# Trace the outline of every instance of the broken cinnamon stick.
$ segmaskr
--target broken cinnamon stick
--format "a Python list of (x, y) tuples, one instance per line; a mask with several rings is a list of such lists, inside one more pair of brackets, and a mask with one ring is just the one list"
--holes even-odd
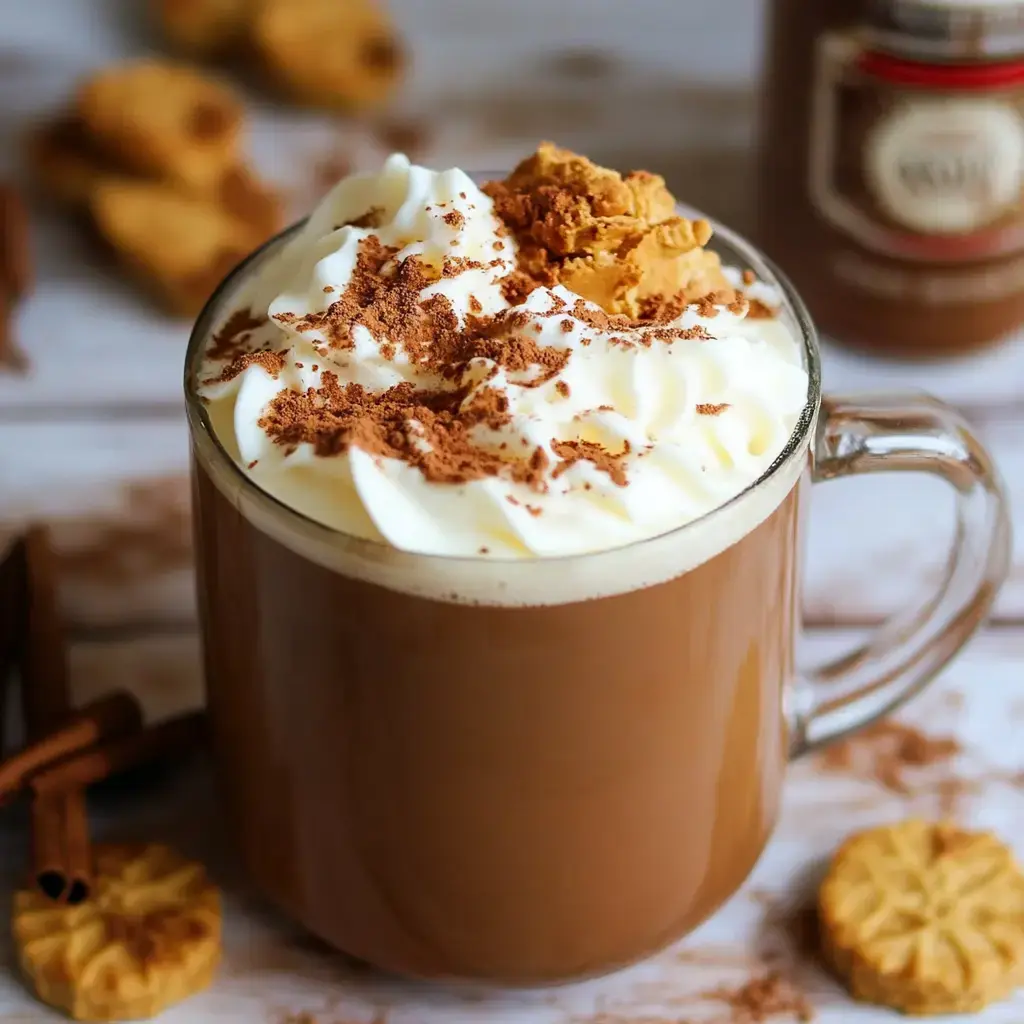
[(0, 182), (0, 364), (16, 370), (24, 370), (27, 362), (13, 335), (13, 316), (18, 302), (31, 290), (33, 283), (32, 253), (27, 209), (18, 190), (12, 184)]
[(64, 726), (29, 744), (0, 764), (0, 803), (22, 788), (28, 776), (103, 741), (121, 737), (141, 730), (143, 721), (142, 710), (136, 698), (126, 691), (116, 691), (105, 695), (76, 712)]
[(189, 751), (199, 745), (206, 732), (204, 712), (192, 712), (172, 719), (122, 738), (103, 743), (61, 761), (30, 776), (28, 782), (35, 794), (42, 796), (85, 787), (112, 777), (129, 769)]
[(58, 607), (56, 591), (57, 571), (48, 531), (44, 526), (33, 526), (23, 537), (26, 572), (27, 602), (24, 637), (21, 655), (21, 702), (27, 739), (31, 741), (58, 727), (71, 709), (65, 638)]

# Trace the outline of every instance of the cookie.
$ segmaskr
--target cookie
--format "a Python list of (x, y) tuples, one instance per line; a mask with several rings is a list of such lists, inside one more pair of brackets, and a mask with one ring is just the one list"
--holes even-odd
[(280, 194), (259, 180), (247, 166), (241, 165), (230, 169), (223, 178), (218, 189), (218, 197), (221, 208), (229, 215), (242, 223), (251, 240), (250, 249), (254, 249), (282, 229), (284, 225), (285, 208)]
[(483, 189), (493, 199), (495, 212), (518, 241), (516, 297), (529, 293), (522, 281), (548, 286), (560, 283), (610, 312), (635, 318), (659, 315), (660, 311), (715, 294), (718, 301), (728, 302), (735, 296), (722, 271), (718, 255), (705, 248), (712, 232), (706, 221), (692, 221), (677, 214), (675, 201), (661, 177), (640, 171), (623, 176), (572, 152), (544, 143), (503, 181), (488, 182)]
[(819, 891), (819, 913), (824, 956), (856, 998), (917, 1015), (976, 1012), (1024, 983), (1024, 878), (1010, 850), (990, 833), (965, 831), (954, 825), (911, 820), (855, 834), (837, 851)]
[(83, 83), (76, 97), (75, 113), (94, 146), (114, 164), (143, 175), (165, 179), (192, 191), (208, 194), (215, 190), (226, 172), (238, 163), (244, 109), (233, 93), (219, 83), (185, 66), (151, 60), (143, 60), (113, 65), (94, 74)]
[(380, 106), (390, 98), (400, 79), (406, 59), (390, 19), (370, 0), (262, 0), (252, 27), (252, 43), (269, 83), (294, 101), (311, 106), (355, 111)]
[(245, 36), (247, 24), (257, 5), (256, 0), (156, 0), (154, 12), (158, 26), (164, 37), (172, 47), (192, 56), (203, 57), (221, 56), (237, 48)]
[(201, 865), (162, 845), (99, 844), (95, 849), (95, 878), (90, 898), (74, 907), (54, 903), (32, 888), (17, 891), (13, 897), (12, 928), (21, 970), (39, 999), (78, 1020), (111, 1021), (147, 1019), (209, 986), (221, 956), (221, 896)]
[(184, 195), (159, 183), (110, 180), (99, 185), (91, 197), (90, 209), (98, 231), (116, 252), (120, 259), (172, 315), (195, 317), (226, 273), (263, 240), (257, 226), (245, 223), (210, 200)]
[(26, 142), (26, 159), (33, 183), (51, 198), (64, 205), (75, 208), (85, 208), (96, 184), (113, 173), (110, 164), (97, 154), (91, 145), (81, 123), (68, 114), (53, 121), (40, 125), (28, 135)]

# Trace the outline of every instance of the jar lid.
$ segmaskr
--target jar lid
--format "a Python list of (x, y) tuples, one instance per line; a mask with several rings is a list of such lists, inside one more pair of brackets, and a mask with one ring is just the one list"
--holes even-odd
[(901, 56), (937, 61), (974, 61), (1007, 59), (1024, 54), (1024, 0), (871, 0), (868, 10), (866, 34), (868, 45)]

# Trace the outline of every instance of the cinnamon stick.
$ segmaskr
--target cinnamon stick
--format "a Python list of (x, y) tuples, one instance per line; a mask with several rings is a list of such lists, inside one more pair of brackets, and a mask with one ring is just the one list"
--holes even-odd
[(21, 789), (29, 775), (101, 742), (141, 731), (143, 718), (141, 708), (135, 697), (126, 691), (115, 691), (99, 698), (75, 713), (65, 725), (29, 744), (0, 764), (0, 803)]
[(106, 742), (67, 758), (30, 776), (28, 782), (36, 795), (50, 795), (88, 786), (107, 779), (129, 769), (186, 752), (197, 747), (206, 734), (204, 712), (191, 712), (119, 739)]
[(33, 265), (28, 212), (19, 192), (12, 184), (0, 182), (0, 364), (19, 370), (25, 369), (27, 362), (13, 336), (13, 317), (17, 303), (31, 290), (33, 283)]
[(76, 905), (88, 898), (91, 890), (93, 871), (93, 860), (88, 821), (86, 797), (83, 788), (73, 788), (57, 797), (62, 801), (61, 818), (63, 829), (64, 856), (67, 884), (64, 900), (70, 905)]
[(83, 789), (72, 789), (67, 791), (34, 797), (32, 808), (32, 870), (36, 885), (50, 899), (76, 905), (89, 897), (92, 879), (92, 858), (86, 802)]
[(59, 726), (70, 709), (70, 696), (64, 632), (58, 608), (56, 592), (56, 564), (47, 528), (34, 525), (23, 538), (26, 565), (27, 593), (26, 622), (21, 661), (21, 701), (27, 739), (32, 740)]
[(67, 891), (68, 879), (64, 853), (64, 794), (57, 793), (44, 796), (36, 796), (33, 800), (31, 812), (32, 854), (33, 877), (40, 891), (52, 900), (60, 900)]

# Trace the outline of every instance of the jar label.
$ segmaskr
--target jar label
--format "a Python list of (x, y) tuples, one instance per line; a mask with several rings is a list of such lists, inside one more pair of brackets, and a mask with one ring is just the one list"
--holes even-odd
[(1024, 251), (1024, 85), (996, 79), (996, 84), (966, 78), (961, 71), (937, 68), (896, 66), (887, 78), (885, 61), (869, 62), (855, 33), (831, 33), (819, 40), (810, 146), (810, 194), (819, 214), (831, 225), (872, 251), (913, 260), (964, 263)]

